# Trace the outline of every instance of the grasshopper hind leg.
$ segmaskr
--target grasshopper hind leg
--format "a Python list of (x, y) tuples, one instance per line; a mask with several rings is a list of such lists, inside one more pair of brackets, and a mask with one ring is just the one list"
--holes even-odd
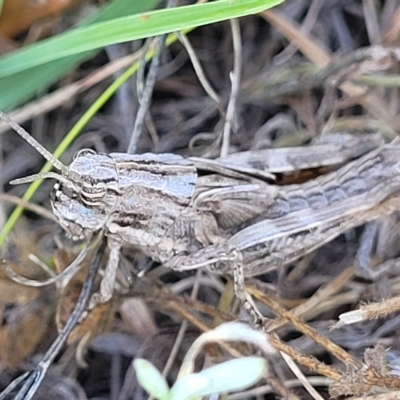
[(245, 291), (243, 254), (240, 250), (228, 243), (220, 243), (202, 249), (188, 255), (179, 255), (174, 257), (164, 265), (178, 271), (182, 271), (207, 267), (213, 272), (220, 273), (228, 273), (234, 276), (234, 286), (235, 294), (250, 317), (250, 320), (253, 326), (259, 328), (263, 325), (264, 318), (254, 305), (250, 295)]

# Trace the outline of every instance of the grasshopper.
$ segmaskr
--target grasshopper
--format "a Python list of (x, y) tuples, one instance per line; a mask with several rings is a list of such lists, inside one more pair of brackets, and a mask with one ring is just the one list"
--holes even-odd
[[(205, 266), (218, 273), (234, 273), (236, 293), (245, 305), (244, 277), (262, 274), (274, 268), (285, 265), (314, 250), (351, 228), (398, 209), (397, 193), (400, 188), (400, 144), (396, 142), (385, 145), (379, 135), (356, 137), (348, 135), (331, 135), (311, 146), (240, 153), (216, 160), (193, 158), (186, 159), (175, 154), (151, 154), (134, 155), (122, 153), (98, 154), (91, 149), (80, 150), (67, 168), (23, 129), (1, 112), (0, 117), (59, 171), (38, 174), (14, 180), (12, 184), (21, 184), (44, 178), (56, 179), (51, 196), (51, 207), (61, 226), (71, 239), (89, 241), (100, 231), (107, 237), (110, 254), (99, 292), (92, 297), (91, 305), (107, 301), (112, 297), (122, 245), (133, 246), (152, 259), (176, 270), (196, 269)], [(299, 184), (280, 185), (276, 176), (322, 166), (328, 170), (326, 174)]]

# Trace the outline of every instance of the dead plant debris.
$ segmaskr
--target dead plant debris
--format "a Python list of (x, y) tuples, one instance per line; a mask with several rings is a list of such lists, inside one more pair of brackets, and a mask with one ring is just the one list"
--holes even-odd
[[(197, 29), (188, 35), (191, 46), (216, 96), (217, 103), (203, 90), (184, 45), (177, 43), (163, 50), (149, 114), (136, 144), (137, 152), (172, 152), (186, 156), (219, 157), (222, 145), (230, 153), (256, 149), (303, 145), (322, 134), (332, 132), (368, 134), (378, 131), (388, 142), (400, 133), (399, 71), (400, 65), (399, 30), (400, 6), (398, 1), (345, 0), (341, 1), (287, 0), (279, 7), (239, 21), (241, 32), (241, 76), (227, 135), (223, 135), (225, 116), (220, 114), (218, 101), (226, 114), (231, 91), (234, 50), (230, 23), (222, 23)], [(266, 318), (264, 330), (272, 345), (290, 357), (299, 368), (294, 381), (294, 367), (277, 353), (269, 361), (269, 371), (263, 383), (243, 396), (257, 395), (267, 399), (282, 397), (296, 399), (331, 398), (400, 399), (400, 333), (399, 227), (397, 214), (377, 221), (377, 234), (364, 275), (360, 274), (359, 256), (364, 227), (349, 232), (292, 265), (247, 281), (247, 289)], [(204, 271), (196, 279), (193, 272), (180, 273), (165, 269), (132, 249), (125, 249), (114, 296), (111, 301), (83, 314), (51, 366), (34, 399), (127, 399), (147, 397), (136, 381), (131, 362), (135, 357), (147, 358), (162, 371), (178, 336), (181, 341), (166, 373), (171, 383), (176, 380), (182, 358), (199, 334), (227, 321), (240, 319), (230, 280)], [(17, 377), (37, 364), (65, 326), (75, 307), (94, 255), (92, 251), (85, 261), (86, 265), (66, 286), (34, 287), (18, 285), (0, 270), (0, 390), (5, 389)], [(74, 70), (49, 91), (58, 95), (50, 101), (39, 98), (33, 100), (13, 116), (20, 121), (35, 117), (26, 127), (47, 148), (53, 149), (67, 131), (111, 81), (109, 76), (139, 56), (131, 54), (131, 44), (120, 44), (104, 51)], [(51, 184), (47, 181), (33, 200), (37, 207), (30, 207), (16, 227), (3, 250), (4, 262), (18, 273), (31, 279), (48, 280), (48, 273), (28, 258), (32, 253), (59, 274), (81, 250), (68, 240), (46, 211)], [(77, 149), (89, 147), (101, 152), (126, 152), (139, 104), (134, 79), (123, 86), (102, 111), (92, 119), (86, 129), (63, 158), (67, 163)], [(8, 181), (40, 170), (43, 161), (13, 133), (3, 133), (1, 140), (2, 158), (0, 184), (5, 194), (0, 195), (0, 225), (25, 189), (9, 186)], [(229, 358), (255, 354), (250, 343), (226, 344), (207, 345), (197, 368)], [(10, 16), (4, 15), (0, 20), (0, 34), (11, 38), (32, 26), (32, 21), (21, 20), (10, 26)], [(308, 179), (324, 171), (314, 170), (281, 178), (284, 184)], [(98, 290), (100, 279), (96, 279), (92, 291)], [(9, 8), (13, 0), (4, 2), (5, 11)], [(107, 260), (107, 253), (100, 262), (101, 269)], [(193, 285), (198, 287), (191, 297)], [(307, 384), (316, 391), (306, 390)]]

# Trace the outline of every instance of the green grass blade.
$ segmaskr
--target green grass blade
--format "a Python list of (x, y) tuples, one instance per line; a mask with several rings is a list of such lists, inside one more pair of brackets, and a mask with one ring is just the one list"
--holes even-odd
[(144, 38), (212, 23), (256, 13), (280, 3), (284, 0), (219, 0), (213, 2), (152, 11), (145, 14), (135, 14), (98, 23), (76, 29), (32, 45), (21, 50), (5, 56), (0, 59), (0, 78), (58, 59), (97, 49), (109, 45)]

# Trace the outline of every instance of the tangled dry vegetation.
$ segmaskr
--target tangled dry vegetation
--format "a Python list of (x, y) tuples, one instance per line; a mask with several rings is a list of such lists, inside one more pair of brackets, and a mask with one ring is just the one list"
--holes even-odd
[[(137, 141), (137, 152), (174, 152), (185, 156), (218, 157), (223, 146), (229, 153), (247, 150), (302, 145), (324, 132), (381, 133), (388, 142), (399, 134), (400, 6), (397, 0), (288, 0), (281, 6), (240, 21), (242, 68), (230, 137), (222, 139), (223, 119), (214, 101), (204, 92), (183, 44), (176, 43), (163, 50), (148, 121)], [(266, 330), (274, 347), (284, 353), (268, 360), (269, 368), (264, 380), (257, 387), (234, 397), (262, 396), (266, 399), (316, 399), (345, 396), (373, 399), (400, 399), (400, 314), (400, 289), (398, 251), (399, 232), (396, 215), (378, 222), (379, 233), (370, 262), (371, 271), (391, 264), (378, 278), (355, 275), (356, 257), (365, 228), (359, 228), (349, 232), (292, 265), (247, 281), (247, 288), (268, 320)], [(175, 345), (179, 351), (169, 363), (168, 378), (174, 383), (182, 357), (196, 337), (222, 323), (240, 318), (231, 280), (204, 271), (179, 273), (164, 268), (130, 249), (124, 249), (123, 268), (132, 279), (121, 278), (112, 301), (95, 309), (75, 327), (61, 353), (52, 364), (35, 399), (127, 399), (147, 397), (137, 383), (131, 362), (136, 357), (148, 359), (162, 371)], [(4, 389), (12, 380), (35, 365), (54, 341), (71, 314), (87, 276), (87, 269), (83, 269), (64, 290), (53, 286), (41, 288), (18, 285), (0, 271), (0, 311), (3, 323), (0, 329), (0, 388)], [(30, 103), (35, 116), (26, 129), (48, 148), (52, 150), (71, 126), (116, 76), (107, 76), (105, 68), (140, 47), (141, 43), (111, 46), (77, 68), (50, 90), (60, 93), (52, 112), (44, 113), (40, 98)], [(47, 208), (52, 182), (45, 182), (9, 238), (1, 256), (16, 272), (32, 279), (43, 279), (48, 276), (29, 255), (34, 254), (61, 272), (81, 249), (66, 239)], [(100, 152), (126, 152), (138, 107), (135, 79), (131, 79), (93, 119), (62, 159), (67, 164), (76, 150), (90, 146)], [(234, 57), (231, 25), (227, 22), (196, 29), (188, 37), (210, 83), (226, 108), (231, 95), (230, 75)], [(24, 187), (10, 187), (9, 180), (39, 171), (44, 160), (12, 133), (2, 134), (1, 194), (0, 225), (23, 193)], [(197, 363), (210, 365), (235, 356), (255, 354), (255, 348), (247, 343), (231, 343), (225, 346), (207, 346)], [(76, 81), (79, 88), (72, 97), (68, 90)], [(105, 266), (106, 253), (99, 266)]]

